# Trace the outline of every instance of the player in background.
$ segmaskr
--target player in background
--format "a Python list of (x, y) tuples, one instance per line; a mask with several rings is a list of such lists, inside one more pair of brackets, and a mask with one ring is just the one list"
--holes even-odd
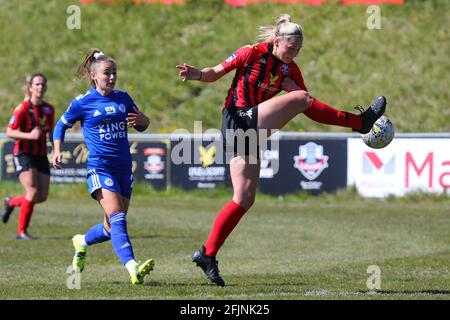
[[(263, 41), (251, 46), (245, 46), (239, 49), (227, 59), (216, 66), (200, 69), (186, 64), (177, 66), (180, 75), (184, 80), (195, 80), (205, 82), (214, 82), (232, 70), (236, 71), (222, 110), (222, 134), (226, 153), (230, 146), (233, 154), (230, 163), (230, 172), (233, 188), (233, 197), (218, 213), (208, 237), (202, 248), (192, 254), (193, 261), (200, 267), (211, 281), (220, 286), (226, 285), (219, 272), (216, 256), (224, 242), (243, 216), (254, 203), (260, 173), (259, 150), (255, 153), (250, 152), (251, 143), (245, 142), (241, 152), (236, 144), (236, 136), (228, 133), (241, 129), (246, 133), (253, 130), (257, 135), (257, 139), (264, 130), (266, 138), (274, 130), (279, 130), (301, 112), (311, 119), (320, 123), (350, 128), (361, 133), (368, 133), (376, 120), (384, 114), (387, 100), (383, 96), (376, 98), (366, 111), (360, 110), (360, 115), (338, 110), (320, 101), (309, 94), (298, 66), (294, 61), (303, 45), (303, 31), (300, 25), (292, 23), (289, 15), (285, 14), (279, 16), (274, 26), (260, 27), (259, 39)], [(283, 90), (285, 94), (277, 96)]]
[(55, 114), (54, 107), (45, 101), (44, 98), (47, 88), (47, 78), (39, 72), (27, 77), (27, 82), (25, 88), (25, 99), (15, 110), (9, 122), (6, 133), (8, 137), (15, 139), (13, 154), (13, 161), (16, 173), (20, 182), (25, 190), (24, 194), (14, 197), (4, 197), (4, 210), (2, 216), (3, 223), (7, 223), (15, 207), (20, 207), (18, 222), (18, 227), (16, 234), (16, 239), (28, 240), (35, 239), (28, 233), (28, 229), (35, 204), (44, 202), (47, 198), (49, 190), (50, 177), (49, 162), (47, 156), (47, 139), (52, 139)]
[(56, 125), (54, 135), (54, 149), (53, 166), (58, 169), (62, 167), (62, 146), (64, 139), (65, 131), (73, 126), (77, 121), (81, 122), (82, 130), (89, 153), (87, 164), (87, 179), (88, 189), (91, 197), (98, 201), (104, 212), (103, 222), (95, 225), (84, 234), (77, 234), (72, 239), (75, 252), (72, 263), (74, 270), (83, 271), (85, 265), (86, 251), (88, 246), (110, 240), (117, 256), (129, 272), (132, 284), (140, 284), (144, 282), (144, 278), (153, 268), (154, 262), (151, 258), (140, 264), (136, 261), (127, 229), (127, 216), (132, 190), (133, 177), (132, 172), (132, 161), (128, 139), (128, 127), (133, 127), (140, 132), (148, 129), (150, 119), (139, 111), (131, 97), (124, 91), (114, 90), (117, 79), (117, 65), (114, 59), (106, 55), (98, 49), (91, 49), (78, 69), (78, 78), (89, 78), (92, 86), (86, 93), (75, 98), (71, 103)]

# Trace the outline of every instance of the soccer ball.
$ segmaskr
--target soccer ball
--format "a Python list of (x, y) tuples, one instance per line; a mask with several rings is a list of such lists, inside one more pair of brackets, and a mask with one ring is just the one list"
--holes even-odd
[(392, 122), (385, 116), (381, 116), (374, 124), (371, 130), (366, 134), (362, 134), (362, 138), (365, 144), (370, 147), (376, 149), (380, 149), (385, 147), (393, 140), (395, 133), (394, 127)]

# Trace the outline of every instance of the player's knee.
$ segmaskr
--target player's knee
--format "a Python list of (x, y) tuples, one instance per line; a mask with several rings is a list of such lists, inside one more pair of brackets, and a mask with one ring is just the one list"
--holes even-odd
[(35, 188), (28, 188), (26, 192), (26, 197), (27, 199), (31, 199), (32, 202), (37, 203), (37, 202), (39, 199), (40, 198), (38, 190)]
[(298, 107), (298, 112), (301, 113), (305, 111), (312, 100), (312, 98), (307, 91), (303, 90), (298, 90), (290, 93), (291, 94), (293, 95), (293, 100), (294, 98), (296, 102), (296, 106)]

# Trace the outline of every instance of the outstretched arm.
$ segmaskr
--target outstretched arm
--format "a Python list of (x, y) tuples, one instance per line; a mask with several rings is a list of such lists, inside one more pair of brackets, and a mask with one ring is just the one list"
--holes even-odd
[(195, 80), (205, 82), (214, 82), (222, 77), (226, 73), (222, 64), (217, 65), (214, 67), (208, 67), (201, 69), (201, 70), (191, 65), (184, 64), (175, 66), (180, 70), (179, 75), (183, 78), (183, 82), (187, 80)]

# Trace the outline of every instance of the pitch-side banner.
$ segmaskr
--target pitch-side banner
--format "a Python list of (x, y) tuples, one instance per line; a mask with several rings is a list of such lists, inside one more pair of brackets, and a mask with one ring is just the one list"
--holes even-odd
[(279, 149), (272, 148), (261, 151), (260, 190), (266, 193), (277, 195), (292, 193), (305, 192), (316, 194), (324, 192), (335, 192), (336, 190), (346, 188), (346, 178), (347, 144), (346, 140), (281, 140), (279, 143)]
[[(132, 142), (130, 145), (130, 150), (133, 160), (133, 165), (132, 170), (135, 180), (148, 182), (157, 189), (165, 189), (167, 185), (167, 145), (162, 142)], [(89, 153), (84, 142), (65, 142), (63, 148), (63, 158), (62, 169), (58, 169), (50, 168), (51, 174), (51, 182), (56, 183), (85, 183), (87, 172), (86, 168), (88, 155)], [(17, 180), (14, 170), (13, 155), (12, 156), (14, 142), (8, 142), (3, 145), (2, 160), (2, 179)], [(49, 153), (48, 158), (50, 162), (54, 154)], [(48, 150), (51, 151), (50, 145)]]
[(208, 141), (189, 139), (177, 141), (175, 140), (171, 142), (170, 168), (171, 176), (171, 185), (185, 189), (214, 189), (221, 185), (226, 184), (227, 168), (225, 164), (225, 155), (223, 152), (221, 140)]
[(450, 187), (450, 139), (439, 139), (425, 138), (421, 139), (395, 138), (390, 145), (382, 149), (371, 149), (364, 144), (361, 139), (352, 138), (348, 140), (348, 186), (355, 186), (361, 195), (369, 197), (385, 197), (391, 195), (401, 196), (409, 192), (420, 191), (441, 193)]

